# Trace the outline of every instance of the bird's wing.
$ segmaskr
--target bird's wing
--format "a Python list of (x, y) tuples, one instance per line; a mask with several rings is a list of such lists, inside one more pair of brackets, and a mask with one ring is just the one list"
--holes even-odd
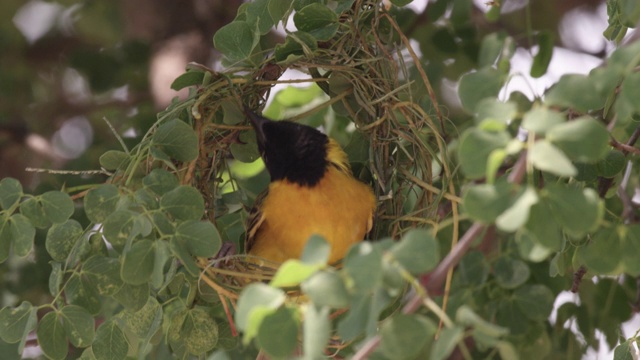
[(245, 253), (249, 253), (251, 249), (255, 243), (256, 237), (257, 232), (260, 226), (265, 220), (264, 214), (261, 209), (264, 200), (268, 194), (268, 187), (256, 197), (254, 204), (252, 208), (249, 213), (246, 224), (247, 224), (245, 240)]

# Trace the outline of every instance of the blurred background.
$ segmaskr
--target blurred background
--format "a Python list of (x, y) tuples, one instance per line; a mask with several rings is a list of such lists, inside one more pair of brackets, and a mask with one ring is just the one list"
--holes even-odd
[[(109, 121), (120, 135), (133, 145), (154, 121), (156, 112), (166, 107), (178, 93), (168, 87), (191, 60), (220, 70), (211, 39), (216, 30), (233, 19), (242, 0), (39, 1), (3, 0), (0, 7), (0, 178), (10, 176), (19, 179), (26, 188), (71, 186), (98, 180), (75, 176), (54, 176), (45, 173), (25, 172), (26, 167), (81, 170), (98, 169), (98, 157), (106, 150), (120, 148), (105, 120)], [(502, 17), (495, 23), (488, 23), (483, 14), (489, 9), (485, 0), (468, 0), (471, 14), (467, 32), (453, 31), (451, 24), (456, 18), (430, 20), (454, 1), (446, 0), (433, 1), (415, 0), (400, 14), (404, 29), (421, 52), (439, 96), (450, 109), (450, 117), (465, 116), (457, 107), (456, 82), (460, 75), (473, 69), (482, 34), (498, 28), (515, 39), (517, 47), (512, 67), (513, 78), (506, 86), (505, 92), (519, 90), (531, 97), (539, 95), (565, 72), (585, 73), (599, 64), (613, 46), (602, 37), (607, 21), (605, 0), (532, 1), (528, 8), (528, 0), (504, 0)], [(536, 49), (525, 35), (528, 26), (535, 31), (548, 31), (554, 36), (556, 46), (548, 75), (539, 79), (531, 79), (528, 75), (532, 57)], [(274, 32), (274, 42), (281, 35)]]

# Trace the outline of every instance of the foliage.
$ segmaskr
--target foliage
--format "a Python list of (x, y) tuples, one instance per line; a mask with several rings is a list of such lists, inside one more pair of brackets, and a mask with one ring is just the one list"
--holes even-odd
[[(465, 357), (538, 358), (579, 358), (587, 349), (599, 347), (596, 331), (603, 332), (616, 357), (626, 359), (637, 336), (619, 340), (620, 324), (630, 318), (640, 270), (640, 230), (633, 195), (640, 184), (637, 156), (640, 42), (618, 47), (603, 64), (586, 75), (565, 75), (540, 98), (530, 99), (518, 91), (506, 98), (500, 94), (509, 79), (515, 39), (503, 33), (476, 34), (470, 25), (472, 2), (438, 0), (427, 5), (434, 22), (415, 34), (425, 58), (419, 59), (405, 34), (416, 14), (401, 7), (410, 1), (392, 1), (388, 7), (368, 1), (258, 0), (242, 5), (235, 20), (219, 30), (212, 39), (226, 69), (222, 73), (194, 64), (172, 84), (175, 89), (190, 87), (189, 97), (172, 103), (135, 147), (108, 151), (100, 157), (100, 166), (110, 174), (108, 181), (71, 196), (64, 189), (31, 196), (14, 178), (0, 180), (0, 262), (27, 256), (41, 236), (50, 259), (49, 302), (35, 305), (27, 301), (0, 309), (0, 339), (18, 354), (23, 351), (29, 334), (35, 330), (42, 353), (53, 359), (67, 358), (70, 345), (81, 350), (83, 358), (116, 359), (171, 353), (179, 358), (202, 357), (216, 350), (221, 358), (252, 356), (259, 350), (275, 358), (286, 358), (295, 353), (311, 360), (332, 354), (357, 359), (446, 359), (455, 351)], [(357, 176), (373, 185), (380, 202), (372, 241), (353, 246), (339, 268), (327, 264), (328, 245), (320, 238), (310, 238), (302, 258), (284, 263), (270, 281), (244, 285), (238, 298), (213, 291), (207, 269), (224, 241), (241, 248), (247, 210), (266, 183), (266, 174), (241, 109), (242, 102), (257, 108), (288, 67), (310, 73), (309, 87), (277, 93), (264, 113), (271, 117), (291, 117), (306, 124), (321, 126), (346, 148)], [(640, 6), (631, 0), (607, 1), (610, 25), (604, 36), (618, 41), (640, 19)], [(446, 73), (457, 82), (462, 115), (447, 121), (437, 70), (444, 53), (458, 60)], [(531, 67), (531, 76), (544, 76), (553, 53), (553, 35), (543, 31), (533, 34), (540, 47)], [(558, 294), (573, 287), (580, 300), (558, 306), (555, 323), (548, 321)], [(292, 21), (297, 28), (276, 45), (269, 44), (270, 29)], [(486, 14), (487, 21), (498, 21), (501, 5), (496, 1)], [(430, 52), (429, 42), (419, 37), (428, 33), (434, 40), (442, 52)], [(577, 324), (575, 332), (565, 327), (568, 321)]]

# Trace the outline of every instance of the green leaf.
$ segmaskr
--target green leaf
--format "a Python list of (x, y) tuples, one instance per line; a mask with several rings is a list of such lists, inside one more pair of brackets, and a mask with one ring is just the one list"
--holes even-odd
[(362, 294), (356, 297), (352, 300), (351, 305), (347, 314), (339, 323), (337, 328), (339, 337), (345, 341), (349, 341), (361, 335), (367, 324), (369, 316), (372, 311), (372, 299), (371, 295), (367, 293), (368, 294)]
[(613, 360), (633, 360), (634, 358), (632, 354), (632, 349), (634, 349), (632, 343), (633, 342), (629, 340), (627, 341), (622, 342), (614, 349)]
[(594, 81), (585, 75), (573, 74), (563, 75), (560, 79), (549, 91), (545, 96), (545, 103), (549, 105), (553, 105), (570, 108), (576, 111), (585, 113), (590, 110), (594, 110), (602, 108), (606, 100), (604, 96), (600, 95), (595, 85)]
[(616, 150), (609, 150), (605, 158), (601, 160), (596, 164), (597, 174), (601, 176), (609, 178), (613, 177), (621, 172), (625, 168), (626, 162), (626, 157), (620, 151)]
[(640, 113), (640, 105), (637, 101), (640, 90), (640, 73), (634, 73), (625, 77), (620, 87), (619, 93), (616, 98), (614, 106), (615, 111), (618, 117), (618, 121), (624, 125), (637, 118)]
[(204, 214), (204, 201), (199, 191), (193, 187), (187, 186), (180, 186), (163, 195), (160, 201), (161, 208), (169, 213), (175, 218), (181, 220), (200, 220)]
[(282, 290), (274, 288), (262, 283), (253, 283), (244, 288), (241, 293), (237, 305), (237, 310), (235, 314), (235, 318), (237, 326), (241, 330), (247, 331), (250, 319), (255, 311), (259, 311), (261, 309), (275, 309), (281, 306), (284, 302), (286, 298), (285, 294)]
[(503, 51), (504, 45), (507, 38), (508, 38), (504, 32), (492, 32), (483, 37), (480, 46), (480, 50), (478, 56), (478, 67), (483, 68), (488, 67), (494, 65), (496, 61), (500, 55)]
[(303, 332), (303, 341), (304, 359), (313, 359), (322, 358), (324, 355), (324, 351), (330, 339), (331, 324), (329, 318), (329, 307), (306, 306), (303, 310), (304, 311)]
[(250, 2), (246, 10), (246, 22), (249, 24), (253, 24), (257, 26), (260, 34), (261, 35), (267, 34), (271, 29), (277, 22), (273, 20), (269, 12), (268, 7), (270, 0), (255, 0)]
[(527, 187), (514, 202), (511, 206), (499, 215), (496, 219), (496, 224), (499, 229), (509, 232), (513, 232), (517, 230), (525, 224), (529, 218), (530, 208), (538, 202), (538, 196), (536, 191), (532, 187)]
[(289, 14), (292, 9), (293, 0), (280, 0), (278, 1), (269, 1), (268, 8), (269, 14), (271, 17), (272, 22), (276, 25), (281, 21), (286, 21), (285, 15)]
[(218, 325), (208, 312), (201, 308), (194, 308), (189, 310), (180, 329), (181, 337), (184, 341), (185, 349), (191, 354), (196, 355), (202, 355), (212, 350), (218, 342)]
[(45, 215), (51, 223), (57, 224), (65, 222), (73, 215), (74, 209), (74, 204), (68, 194), (58, 191), (50, 191), (41, 195), (41, 202)]
[(43, 206), (37, 197), (33, 197), (21, 203), (19, 207), (20, 209), (20, 213), (30, 219), (34, 226), (38, 228), (45, 228), (51, 225), (51, 223), (48, 219), (44, 212)]
[(125, 359), (130, 347), (124, 333), (116, 323), (115, 321), (106, 321), (97, 329), (94, 342), (91, 347), (94, 355), (97, 360), (114, 360)]
[(442, 330), (439, 337), (437, 341), (435, 341), (429, 359), (434, 360), (439, 360), (448, 358), (451, 353), (457, 344), (463, 339), (464, 335), (464, 329), (456, 326)]
[(33, 247), (36, 230), (28, 218), (20, 214), (14, 214), (8, 219), (9, 233), (12, 239), (14, 253), (16, 256), (23, 257), (29, 253)]
[(38, 328), (36, 332), (39, 345), (44, 354), (49, 358), (54, 359), (65, 359), (68, 351), (67, 339), (66, 338), (61, 316), (56, 311), (52, 311), (43, 316), (39, 323)]
[(313, 36), (317, 41), (328, 41), (335, 35), (339, 27), (337, 14), (321, 3), (316, 2), (306, 6), (294, 14), (294, 22), (298, 30), (306, 32)]
[(87, 217), (94, 223), (102, 223), (110, 214), (116, 210), (116, 206), (119, 198), (119, 192), (117, 186), (110, 184), (103, 184), (96, 188), (90, 190), (84, 198), (84, 206)]
[(113, 171), (123, 167), (127, 164), (130, 159), (129, 155), (125, 151), (109, 150), (100, 156), (99, 161), (100, 165), (107, 170)]
[(490, 97), (497, 97), (498, 94), (503, 84), (504, 77), (501, 72), (491, 67), (486, 67), (474, 72), (464, 75), (460, 78), (458, 92), (463, 107), (468, 113), (473, 113), (478, 110), (478, 105), (482, 99)]
[(135, 312), (126, 310), (124, 321), (128, 330), (132, 331), (137, 336), (141, 339), (149, 339), (161, 328), (162, 322), (163, 310), (155, 297), (149, 297), (147, 302), (143, 308)]
[(563, 152), (546, 140), (540, 140), (535, 143), (530, 150), (529, 154), (529, 160), (534, 166), (540, 170), (545, 171), (558, 176), (564, 177), (568, 177), (577, 175), (577, 169), (571, 162)]
[(315, 273), (309, 278), (302, 282), (301, 287), (302, 291), (311, 299), (316, 306), (323, 307), (328, 307), (338, 309), (348, 307), (349, 303), (349, 294), (342, 278), (337, 273), (329, 271), (321, 271)]
[(83, 236), (84, 232), (80, 224), (75, 220), (68, 220), (61, 224), (54, 224), (47, 233), (45, 245), (48, 252), (55, 261), (65, 262), (71, 251), (78, 241), (84, 241)]
[(530, 237), (537, 243), (552, 251), (558, 251), (561, 249), (563, 242), (562, 232), (551, 210), (547, 199), (541, 199), (541, 201), (531, 207), (530, 210), (529, 218), (525, 226)]
[(583, 117), (573, 121), (561, 124), (550, 129), (547, 133), (547, 139), (552, 142), (573, 160), (584, 162), (594, 162), (603, 159), (610, 148), (609, 143), (609, 134), (605, 126), (594, 119), (589, 117)]
[(297, 286), (303, 281), (307, 279), (317, 271), (322, 268), (325, 264), (314, 264), (310, 265), (299, 260), (295, 259), (288, 259), (278, 269), (269, 284), (274, 287), (281, 287), (281, 288)]
[(471, 179), (476, 179), (486, 176), (487, 162), (492, 151), (506, 146), (511, 139), (510, 135), (505, 131), (489, 131), (483, 130), (477, 127), (474, 127), (464, 132), (460, 139), (460, 144), (458, 150), (458, 156), (462, 170)]
[(560, 226), (567, 234), (575, 238), (581, 238), (588, 232), (594, 229), (599, 223), (603, 215), (601, 210), (602, 204), (597, 194), (594, 190), (589, 188), (581, 189), (561, 184), (551, 184), (544, 187), (549, 194), (548, 203), (552, 213)]
[(640, 261), (637, 261), (637, 256), (640, 252), (640, 225), (631, 225), (627, 230), (624, 238), (622, 244), (622, 256), (624, 267), (626, 272), (635, 276), (640, 276)]
[(224, 124), (233, 125), (239, 124), (246, 121), (246, 116), (243, 111), (238, 104), (237, 101), (231, 100), (223, 101), (222, 100), (221, 104), (223, 111), (223, 118), (222, 120)]
[(275, 48), (275, 58), (277, 62), (281, 62), (294, 61), (304, 56), (309, 52), (316, 51), (318, 46), (316, 38), (310, 34), (302, 31), (298, 31), (288, 35), (285, 40), (284, 44), (278, 44)]
[(221, 237), (214, 225), (210, 222), (204, 221), (187, 220), (179, 225), (176, 229), (175, 235), (179, 241), (185, 243), (190, 253), (195, 256), (206, 257), (212, 257), (218, 252), (221, 246)]
[(467, 214), (474, 220), (489, 224), (493, 222), (504, 212), (508, 209), (511, 203), (511, 185), (504, 182), (495, 185), (485, 184), (480, 184), (469, 188), (464, 195), (463, 199), (464, 209)]
[(552, 128), (565, 122), (565, 117), (560, 113), (545, 107), (538, 107), (526, 113), (523, 118), (522, 127), (535, 133), (541, 135), (545, 134)]
[(99, 313), (101, 309), (101, 303), (95, 288), (88, 278), (74, 273), (69, 279), (64, 289), (64, 294), (69, 304), (77, 305), (85, 309), (94, 315)]
[(303, 250), (301, 257), (302, 262), (308, 265), (326, 265), (328, 261), (331, 250), (330, 244), (325, 240), (322, 236), (314, 234), (307, 241)]
[(273, 358), (285, 358), (291, 354), (298, 344), (298, 330), (299, 324), (295, 310), (287, 307), (280, 307), (274, 312), (265, 316), (260, 325), (257, 336), (258, 343), (263, 350)]
[(579, 248), (579, 254), (583, 261), (585, 266), (591, 271), (597, 274), (603, 274), (618, 273), (622, 271), (620, 260), (623, 258), (624, 254), (622, 250), (622, 242), (620, 238), (616, 227), (611, 227), (607, 228), (603, 228), (593, 234), (589, 243)]
[(108, 215), (108, 217), (102, 222), (102, 233), (104, 237), (116, 250), (121, 251), (127, 241), (140, 234), (141, 230), (142, 230), (138, 220), (139, 214), (135, 212), (127, 210), (117, 210)]
[(158, 127), (152, 138), (152, 143), (169, 156), (179, 161), (188, 162), (196, 159), (198, 155), (198, 138), (194, 130), (186, 123), (178, 119), (174, 119), (163, 124)]
[(144, 186), (152, 191), (157, 195), (161, 196), (170, 191), (176, 188), (179, 184), (178, 180), (175, 175), (164, 169), (157, 168), (151, 171), (148, 175), (143, 178), (142, 182)]
[(489, 265), (486, 259), (482, 253), (478, 251), (469, 251), (461, 260), (455, 273), (461, 286), (480, 286), (486, 282), (489, 272)]
[(150, 289), (149, 284), (146, 283), (141, 285), (133, 285), (126, 283), (124, 283), (120, 290), (115, 294), (113, 296), (119, 303), (123, 305), (126, 310), (135, 312), (138, 311), (144, 307), (150, 295)]
[(488, 119), (495, 120), (507, 124), (517, 116), (517, 107), (515, 103), (511, 102), (502, 102), (495, 98), (486, 98), (479, 101), (476, 107), (476, 112), (475, 116), (476, 124)]
[(538, 45), (539, 48), (537, 53), (534, 57), (531, 69), (530, 74), (533, 78), (538, 78), (544, 75), (547, 71), (548, 67), (553, 55), (554, 42), (554, 38), (553, 34), (549, 31), (542, 31), (537, 35)]
[(85, 309), (79, 306), (73, 305), (68, 305), (63, 307), (60, 313), (60, 317), (63, 321), (63, 327), (67, 337), (74, 346), (79, 348), (88, 347), (93, 341), (95, 334), (95, 325), (94, 320), (90, 313)]
[(174, 256), (180, 260), (185, 268), (191, 275), (196, 277), (200, 275), (200, 269), (194, 260), (193, 256), (190, 254), (186, 244), (180, 242), (175, 236), (171, 238), (169, 245), (170, 245), (170, 249)]
[(215, 48), (221, 52), (228, 60), (229, 62), (234, 63), (245, 61), (251, 56), (253, 50), (257, 44), (257, 37), (252, 28), (246, 21), (233, 21), (216, 31), (213, 40)]
[(82, 268), (82, 273), (87, 276), (100, 295), (113, 295), (119, 291), (123, 285), (123, 281), (120, 275), (120, 269), (121, 265), (118, 259), (106, 257), (99, 255), (90, 258), (85, 262)]
[(496, 325), (488, 321), (483, 319), (478, 315), (467, 305), (462, 305), (456, 312), (456, 322), (462, 325), (467, 326), (472, 326), (475, 331), (481, 332), (485, 335), (490, 336), (496, 338), (508, 335), (509, 333), (508, 329)]
[(520, 286), (526, 282), (530, 275), (530, 270), (526, 263), (520, 260), (504, 256), (499, 258), (494, 265), (494, 273), (496, 281), (501, 287), (508, 289), (514, 289)]
[(513, 295), (515, 303), (525, 315), (528, 318), (534, 321), (545, 321), (549, 316), (553, 308), (555, 297), (552, 291), (548, 287), (538, 284), (533, 285), (526, 285), (516, 289)]
[(437, 326), (429, 319), (420, 315), (413, 315), (397, 314), (383, 322), (380, 331), (381, 342), (380, 349), (389, 359), (415, 359), (419, 353), (433, 338), (436, 332)]
[(203, 80), (205, 76), (205, 73), (201, 71), (195, 71), (191, 70), (186, 72), (175, 79), (170, 86), (172, 89), (177, 91), (187, 87), (197, 85), (201, 85)]
[(369, 291), (382, 283), (382, 253), (369, 242), (362, 242), (351, 247), (344, 259), (344, 271), (352, 282), (352, 285), (355, 291), (360, 292)]
[(28, 335), (37, 326), (37, 308), (35, 308), (27, 301), (23, 301), (17, 308), (3, 307), (0, 311), (0, 337), (4, 342), (11, 343), (20, 343), (19, 349), (23, 349)]
[(23, 190), (21, 185), (19, 181), (13, 178), (3, 178), (0, 182), (0, 207), (5, 210), (8, 210), (18, 202), (23, 195)]
[(411, 274), (416, 275), (425, 273), (434, 268), (438, 263), (440, 259), (440, 251), (438, 243), (429, 230), (423, 229), (412, 229), (404, 235), (400, 241), (394, 244), (390, 251), (394, 258)]
[(134, 243), (129, 250), (125, 252), (120, 273), (122, 280), (126, 283), (134, 285), (141, 285), (149, 282), (154, 268), (155, 250), (155, 245), (153, 241), (147, 239), (143, 239)]

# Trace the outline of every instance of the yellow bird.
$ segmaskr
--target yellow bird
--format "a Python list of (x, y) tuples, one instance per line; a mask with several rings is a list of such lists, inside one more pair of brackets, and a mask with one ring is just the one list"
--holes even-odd
[(256, 133), (259, 151), (271, 178), (268, 188), (259, 195), (248, 219), (245, 249), (249, 254), (280, 263), (292, 258), (299, 258), (308, 239), (315, 234), (323, 236), (331, 246), (329, 263), (333, 264), (343, 258), (350, 246), (362, 240), (371, 228), (376, 201), (371, 188), (353, 177), (346, 154), (335, 141), (314, 128), (288, 121), (274, 121), (258, 115), (245, 106), (245, 111)]

